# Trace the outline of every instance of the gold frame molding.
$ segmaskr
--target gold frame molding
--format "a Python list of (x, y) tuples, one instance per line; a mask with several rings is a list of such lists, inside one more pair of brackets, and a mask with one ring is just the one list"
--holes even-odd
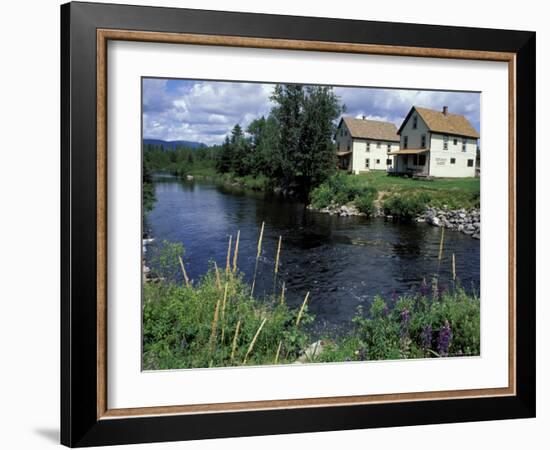
[[(146, 416), (207, 413), (354, 405), (364, 404), (506, 396), (516, 395), (516, 187), (516, 150), (515, 140), (516, 118), (516, 57), (515, 53), (361, 44), (238, 37), (230, 36), (169, 33), (106, 29), (97, 29), (97, 286), (97, 420), (137, 416)], [(507, 62), (509, 77), (509, 142), (508, 149), (509, 163), (508, 180), (509, 184), (508, 195), (509, 216), (508, 225), (509, 276), (508, 291), (508, 328), (509, 332), (508, 353), (508, 386), (503, 388), (456, 390), (392, 394), (273, 400), (192, 405), (156, 406), (133, 408), (109, 409), (107, 402), (107, 200), (107, 45), (109, 40), (258, 48), (400, 56), (481, 60)]]

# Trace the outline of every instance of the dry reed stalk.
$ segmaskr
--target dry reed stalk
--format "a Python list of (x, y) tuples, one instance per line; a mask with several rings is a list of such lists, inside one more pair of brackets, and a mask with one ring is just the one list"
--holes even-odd
[(185, 282), (186, 287), (189, 287), (189, 279), (187, 275), (186, 270), (184, 266), (183, 260), (182, 260), (181, 256), (178, 256), (179, 263), (182, 271)]
[(258, 266), (258, 264), (261, 252), (263, 236), (264, 230), (265, 222), (262, 222), (257, 248), (257, 253), (256, 257), (254, 273), (253, 278), (251, 289), (251, 297), (253, 297)]
[(452, 271), (453, 281), (456, 281), (456, 266), (455, 255), (453, 252), (452, 257)]
[(276, 258), (275, 263), (275, 267), (274, 272), (276, 276), (278, 274), (279, 262), (281, 248), (282, 240), (282, 236), (279, 236)]
[(241, 321), (239, 320), (237, 323), (235, 332), (232, 343), (232, 349), (230, 359), (231, 363), (233, 362), (235, 354), (238, 336), (240, 328)]
[(235, 273), (237, 269), (237, 262), (239, 245), (240, 235), (240, 230), (238, 230), (237, 237), (236, 237), (234, 253), (233, 258), (233, 272)]
[(299, 311), (296, 322), (296, 326), (297, 328), (299, 324), (301, 319), (306, 305), (310, 294), (309, 290), (306, 294), (305, 298)]
[(280, 354), (280, 353), (282, 346), (283, 341), (281, 340), (278, 345), (274, 362), (275, 365), (276, 363), (277, 365)]
[(273, 284), (273, 296), (277, 295), (276, 294), (277, 278), (279, 266), (280, 253), (281, 249), (282, 240), (282, 236), (279, 236), (279, 237), (276, 256), (275, 263), (274, 271)]
[(216, 276), (216, 285), (218, 289), (219, 290), (221, 291), (222, 290), (221, 279), (219, 271), (219, 269), (216, 262), (214, 261), (215, 272)]
[(232, 239), (232, 235), (230, 235), (229, 240), (227, 253), (226, 260), (226, 273), (229, 273), (230, 271), (231, 250)]
[(243, 365), (246, 364), (248, 357), (252, 351), (255, 343), (263, 327), (267, 320), (267, 318), (264, 318), (261, 324), (255, 334), (251, 343), (250, 344), (244, 359), (243, 361)]
[(222, 325), (221, 342), (223, 346), (224, 341), (225, 329), (225, 312), (227, 296), (228, 287), (228, 283), (226, 281), (225, 285), (224, 294), (222, 305), (221, 317)]
[(221, 299), (218, 299), (215, 309), (212, 323), (211, 327), (211, 331), (210, 342), (211, 352), (213, 352), (215, 348), (216, 342), (217, 324), (219, 316), (219, 311)]
[(284, 280), (282, 286), (281, 291), (280, 304), (283, 305), (285, 304), (285, 283)]
[(440, 241), (439, 250), (438, 260), (441, 261), (443, 254), (444, 235), (445, 229), (443, 226), (441, 229), (441, 237)]

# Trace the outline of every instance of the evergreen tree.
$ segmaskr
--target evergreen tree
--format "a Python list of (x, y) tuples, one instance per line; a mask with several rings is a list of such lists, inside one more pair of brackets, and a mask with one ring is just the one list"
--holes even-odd
[(221, 173), (227, 173), (231, 171), (233, 158), (232, 152), (232, 148), (231, 143), (227, 135), (221, 147), (220, 151), (219, 156), (216, 162), (216, 170)]

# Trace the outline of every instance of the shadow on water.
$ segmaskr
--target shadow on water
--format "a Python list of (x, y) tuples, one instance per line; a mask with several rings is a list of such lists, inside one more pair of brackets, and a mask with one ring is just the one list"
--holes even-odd
[[(196, 280), (206, 272), (210, 261), (215, 260), (220, 265), (224, 266), (229, 235), (235, 236), (240, 229), (239, 267), (249, 282), (253, 273), (259, 231), (263, 220), (265, 224), (262, 256), (259, 265), (256, 293), (271, 294), (273, 287), (273, 272), (278, 236), (282, 235), (281, 278), (286, 282), (288, 303), (294, 306), (300, 305), (307, 290), (311, 292), (309, 308), (324, 329), (340, 328), (351, 320), (359, 305), (367, 306), (377, 293), (387, 298), (417, 291), (424, 278), (428, 282), (437, 274), (440, 229), (423, 224), (403, 224), (361, 217), (339, 217), (307, 211), (303, 204), (273, 195), (247, 191), (236, 187), (164, 177), (156, 180), (157, 201), (146, 222), (157, 244), (163, 240), (182, 243), (185, 248), (185, 260), (189, 276)], [(451, 254), (455, 253), (457, 273), (463, 286), (479, 291), (479, 241), (457, 232), (445, 233), (444, 255), (439, 271), (440, 285), (449, 285), (451, 281)]]

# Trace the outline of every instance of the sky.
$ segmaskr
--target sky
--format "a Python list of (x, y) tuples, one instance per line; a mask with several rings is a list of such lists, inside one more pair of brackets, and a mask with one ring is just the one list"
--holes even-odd
[[(207, 145), (220, 144), (236, 123), (246, 128), (254, 119), (267, 114), (274, 105), (269, 99), (275, 85), (260, 83), (163, 79), (143, 78), (143, 137), (170, 141), (175, 140), (199, 141)], [(393, 122), (398, 128), (413, 105), (440, 110), (447, 105), (450, 113), (463, 114), (468, 118), (476, 130), (479, 131), (480, 116), (480, 94), (460, 92), (352, 87), (334, 87), (334, 91), (346, 108), (344, 115)]]

